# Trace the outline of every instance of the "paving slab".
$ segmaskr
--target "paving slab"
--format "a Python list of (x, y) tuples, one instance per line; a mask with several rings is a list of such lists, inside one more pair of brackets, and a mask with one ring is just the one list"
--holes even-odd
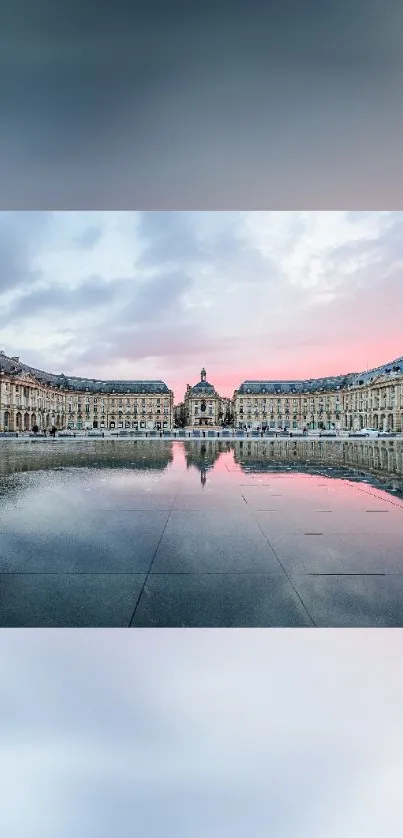
[(0, 627), (128, 627), (145, 580), (145, 574), (34, 574), (25, 573), (21, 574), (0, 574)]
[(151, 573), (192, 573), (215, 572), (227, 573), (232, 571), (243, 572), (264, 572), (279, 575), (283, 573), (274, 553), (255, 521), (243, 509), (241, 514), (233, 511), (223, 514), (218, 511), (180, 511), (176, 510), (171, 513), (159, 545), (151, 569)]
[(403, 545), (400, 533), (360, 534), (356, 533), (344, 534), (325, 534), (321, 536), (309, 536), (299, 533), (271, 533), (269, 543), (288, 575), (307, 573), (377, 573), (399, 574), (403, 572)]
[(298, 492), (285, 490), (281, 493), (263, 486), (259, 486), (242, 488), (242, 494), (248, 504), (254, 509), (262, 511), (272, 510), (285, 511), (289, 513), (298, 513), (303, 510), (312, 512), (326, 510), (345, 513), (345, 511), (354, 512), (376, 511), (383, 512), (393, 507), (392, 500), (372, 496), (353, 487), (343, 490), (330, 489), (325, 492), (309, 485), (300, 488)]
[(317, 627), (341, 627), (345, 628), (372, 627), (403, 627), (403, 575), (327, 575), (306, 575), (294, 576), (293, 581), (298, 592)]
[(286, 510), (256, 511), (255, 518), (267, 536), (275, 532), (292, 532), (304, 534), (352, 534), (356, 533), (371, 534), (380, 534), (386, 531), (390, 533), (401, 534), (403, 545), (403, 512), (399, 510), (394, 510), (392, 506), (383, 512), (369, 510), (356, 512), (347, 509), (344, 513), (328, 511)]
[(256, 456), (251, 463), (236, 461), (236, 449), (208, 442), (204, 447), (197, 440), (156, 449), (155, 441), (132, 444), (87, 440), (84, 446), (66, 441), (60, 446), (19, 445), (18, 453), (9, 440), (6, 454), (0, 462), (0, 625), (10, 625), (231, 626), (320, 626), (403, 625), (403, 498), (383, 489), (371, 479), (343, 479), (332, 472), (299, 472), (293, 467)]
[(239, 509), (241, 513), (245, 511), (245, 502), (240, 491), (230, 489), (220, 493), (217, 492), (189, 493), (185, 491), (185, 487), (180, 491), (176, 496), (173, 505), (173, 509), (178, 510), (185, 511), (217, 511), (219, 510), (224, 513), (231, 511), (235, 508)]
[(132, 622), (132, 627), (299, 627), (312, 626), (312, 621), (286, 578), (267, 574), (228, 574), (203, 573), (199, 574), (161, 574), (148, 576)]
[(148, 571), (168, 519), (168, 512), (126, 512), (122, 511), (94, 512), (72, 516), (66, 513), (54, 516), (48, 508), (41, 516), (37, 515), (32, 519), (28, 516), (21, 518), (17, 527), (16, 519), (18, 513), (3, 516), (0, 544), (0, 571), (37, 573), (56, 572), (80, 572), (89, 573), (112, 572), (140, 573)]

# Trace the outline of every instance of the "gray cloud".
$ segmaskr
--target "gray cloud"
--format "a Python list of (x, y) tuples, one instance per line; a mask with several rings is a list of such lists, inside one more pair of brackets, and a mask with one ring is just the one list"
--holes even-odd
[[(103, 341), (97, 341), (94, 329), (94, 340), (90, 334), (86, 348), (82, 349), (72, 346), (69, 355), (70, 362), (83, 374), (107, 354), (108, 361), (114, 362), (125, 361), (139, 364), (147, 358), (157, 358), (160, 366), (159, 377), (165, 377), (167, 383), (171, 382), (172, 376), (179, 365), (183, 370), (186, 364), (193, 366), (193, 375), (198, 374), (201, 358), (216, 359), (229, 342), (219, 336), (210, 338), (202, 324), (184, 323), (179, 330), (177, 324), (172, 321), (157, 324), (143, 323), (134, 328), (129, 326), (123, 327), (117, 325), (108, 332)], [(180, 390), (176, 395), (178, 399), (182, 394)]]
[(17, 216), (12, 213), (0, 212), (0, 293), (22, 286), (26, 286), (37, 279), (38, 273), (32, 265), (32, 261), (41, 245), (46, 237), (47, 228), (51, 217), (49, 213), (22, 212)]
[[(268, 256), (264, 256), (247, 238), (241, 228), (239, 214), (211, 213), (210, 217), (217, 223), (209, 230), (203, 230), (203, 213), (169, 212), (141, 212), (137, 231), (146, 245), (138, 263), (147, 267), (159, 267), (161, 263), (177, 265), (188, 271), (195, 267), (206, 267), (219, 273), (224, 272), (240, 281), (246, 281), (250, 285), (257, 281), (264, 279), (270, 282), (283, 278), (278, 266)], [(296, 220), (290, 233), (290, 241), (302, 228)], [(201, 232), (197, 227), (201, 224)]]
[(140, 263), (147, 267), (153, 267), (162, 263), (190, 263), (202, 260), (204, 255), (201, 243), (198, 239), (196, 230), (188, 214), (181, 212), (156, 212), (144, 212), (139, 215), (138, 232), (142, 241), (144, 241), (144, 250), (140, 258)]
[(122, 280), (116, 280), (112, 283), (95, 276), (91, 276), (75, 289), (56, 284), (48, 285), (44, 287), (38, 287), (20, 297), (13, 303), (8, 311), (7, 316), (17, 322), (21, 319), (31, 319), (38, 314), (46, 316), (53, 312), (57, 313), (61, 317), (65, 314), (73, 314), (82, 311), (87, 314), (113, 301), (121, 293), (126, 282)]
[[(403, 681), (397, 661), (401, 655), (401, 635), (378, 631), (375, 638), (368, 633), (317, 632), (313, 634), (257, 631), (137, 631), (135, 643), (130, 632), (58, 632), (2, 632), (1, 643), (0, 734), (5, 765), (0, 825), (7, 838), (17, 838), (28, 829), (32, 838), (67, 838), (135, 831), (152, 837), (243, 838), (247, 835), (286, 838), (354, 837), (364, 830), (367, 838), (376, 838), (383, 818), (388, 817), (388, 835), (399, 835), (400, 794), (393, 795), (393, 776), (400, 792), (402, 767), (401, 732)], [(15, 806), (22, 793), (25, 806)]]
[(10, 206), (102, 206), (156, 208), (267, 207), (267, 201), (278, 207), (363, 205), (400, 204), (400, 153), (398, 141), (403, 122), (399, 80), (403, 67), (400, 33), (403, 22), (402, 5), (392, 0), (359, 0), (322, 4), (320, 0), (249, 3), (233, 0), (230, 13), (223, 4), (167, 2), (105, 4), (103, 11), (94, 2), (59, 4), (57, 16), (49, 0), (39, 0), (34, 4), (20, 0), (3, 12), (0, 40), (0, 71), (3, 79), (1, 157), (2, 198)]
[(80, 235), (76, 237), (75, 242), (76, 246), (80, 249), (89, 249), (93, 247), (102, 237), (102, 228), (93, 226), (88, 228)]
[(396, 213), (325, 216), (300, 213), (142, 213), (134, 214), (75, 214), (72, 222), (63, 214), (3, 214), (0, 218), (0, 233), (16, 268), (4, 275), (12, 278), (0, 293), (0, 320), (4, 350), (48, 371), (95, 377), (153, 377), (166, 379), (179, 402), (186, 386), (205, 364), (222, 392), (228, 396), (244, 377), (310, 377), (361, 369), (368, 361), (371, 366), (400, 355), (402, 233), (403, 214)]
[(164, 273), (136, 285), (131, 302), (126, 306), (124, 311), (119, 318), (120, 323), (134, 322), (144, 324), (152, 323), (171, 316), (176, 320), (180, 319), (181, 309), (181, 298), (184, 292), (191, 287), (192, 281), (188, 276)]

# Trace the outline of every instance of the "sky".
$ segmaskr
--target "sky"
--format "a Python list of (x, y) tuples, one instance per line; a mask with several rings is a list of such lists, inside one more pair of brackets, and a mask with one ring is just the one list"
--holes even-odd
[(1, 740), (0, 831), (7, 838), (62, 838), (137, 834), (157, 838), (268, 838), (351, 838), (401, 835), (401, 791), (403, 780), (403, 678), (401, 664), (402, 633), (386, 631), (168, 630), (126, 631), (2, 630), (0, 637), (0, 734)]
[(89, 208), (142, 209), (284, 209), (401, 208), (403, 170), (401, 165), (403, 42), (403, 4), (398, 0), (211, 0), (117, 0), (100, 4), (97, 0), (3, 0), (0, 12), (0, 188), (0, 203), (6, 209), (85, 209)]
[(401, 327), (403, 312), (403, 212), (167, 211), (88, 211), (56, 212), (0, 211), (0, 347), (7, 355), (17, 355), (26, 363), (47, 371), (94, 378), (163, 379), (174, 392), (176, 404), (183, 398), (187, 383), (197, 384), (202, 366), (220, 394), (228, 397), (246, 379), (299, 379), (356, 372), (388, 362), (402, 355)]
[[(0, 349), (50, 371), (94, 377), (163, 378), (181, 399), (186, 383), (196, 383), (202, 364), (222, 395), (229, 395), (244, 378), (309, 377), (359, 370), (402, 355), (402, 241), (403, 13), (402, 0), (171, 0), (85, 0), (4, 0), (0, 9)], [(401, 632), (199, 632), (5, 631), (0, 632), (0, 833), (10, 838), (62, 838), (137, 834), (165, 838), (262, 838), (331, 838), (401, 834), (402, 740)]]

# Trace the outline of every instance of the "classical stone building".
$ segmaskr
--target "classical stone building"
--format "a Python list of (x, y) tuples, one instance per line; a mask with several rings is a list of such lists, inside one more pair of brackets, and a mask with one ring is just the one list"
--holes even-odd
[(223, 401), (215, 389), (213, 385), (206, 380), (206, 371), (203, 367), (200, 374), (200, 381), (194, 386), (187, 385), (187, 388), (184, 399), (184, 412), (186, 419), (186, 425), (192, 427), (215, 427), (221, 425), (224, 417), (224, 406)]
[(40, 429), (52, 428), (91, 429), (170, 430), (173, 426), (173, 393), (163, 381), (136, 381), (114, 380), (104, 381), (51, 374), (23, 364), (17, 356), (9, 357), (0, 351), (0, 431), (30, 430), (35, 424)]
[(403, 356), (390, 363), (361, 373), (353, 373), (342, 376), (306, 380), (276, 381), (244, 381), (234, 393), (233, 402), (234, 427), (301, 429), (332, 429), (353, 431), (368, 427), (401, 432), (403, 428)]
[(186, 425), (186, 408), (184, 402), (181, 402), (174, 406), (174, 426), (177, 428), (184, 428)]
[[(360, 373), (300, 381), (244, 381), (234, 393), (233, 399), (222, 398), (206, 379), (206, 370), (202, 369), (199, 382), (192, 387), (188, 385), (184, 400), (175, 410), (175, 418), (190, 427), (219, 427), (232, 421), (235, 428), (337, 429), (352, 431), (367, 427), (403, 432), (403, 356), (388, 364)], [(163, 381), (100, 381), (44, 372), (22, 363), (18, 357), (9, 357), (0, 351), (0, 431), (30, 430), (35, 424), (41, 429), (53, 427), (79, 429), (171, 430), (174, 425), (173, 393)]]

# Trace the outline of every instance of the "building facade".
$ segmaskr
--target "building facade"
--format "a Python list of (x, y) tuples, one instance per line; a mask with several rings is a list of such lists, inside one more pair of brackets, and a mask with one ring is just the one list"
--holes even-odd
[(192, 387), (188, 384), (184, 399), (184, 413), (186, 421), (186, 425), (190, 427), (216, 427), (222, 424), (224, 414), (223, 407), (223, 401), (215, 389), (213, 385), (208, 382), (206, 378), (206, 371), (203, 367), (200, 374), (200, 381)]
[(244, 381), (234, 393), (233, 400), (234, 428), (304, 429), (343, 430), (353, 431), (368, 427), (399, 432), (403, 431), (403, 357), (390, 363), (362, 373), (355, 373), (337, 377), (299, 381)]
[(31, 430), (35, 425), (41, 430), (53, 427), (78, 430), (93, 429), (171, 430), (173, 426), (173, 393), (163, 381), (101, 381), (50, 374), (21, 363), (18, 357), (10, 357), (0, 352), (0, 431)]
[(184, 428), (186, 425), (186, 408), (184, 402), (181, 402), (174, 406), (174, 426), (177, 428)]
[(16, 356), (10, 357), (0, 350), (0, 432), (30, 430), (36, 425), (41, 430), (53, 427), (80, 430), (91, 429), (172, 430), (174, 424), (191, 427), (219, 427), (233, 423), (234, 428), (340, 430), (352, 431), (370, 427), (397, 432), (403, 432), (403, 358), (365, 372), (320, 379), (277, 381), (244, 381), (234, 393), (232, 400), (220, 396), (212, 384), (207, 381), (205, 368), (201, 370), (199, 382), (192, 387), (188, 385), (183, 402), (175, 408), (174, 417), (173, 393), (163, 381), (134, 381), (114, 380), (104, 381), (51, 374), (26, 365)]

